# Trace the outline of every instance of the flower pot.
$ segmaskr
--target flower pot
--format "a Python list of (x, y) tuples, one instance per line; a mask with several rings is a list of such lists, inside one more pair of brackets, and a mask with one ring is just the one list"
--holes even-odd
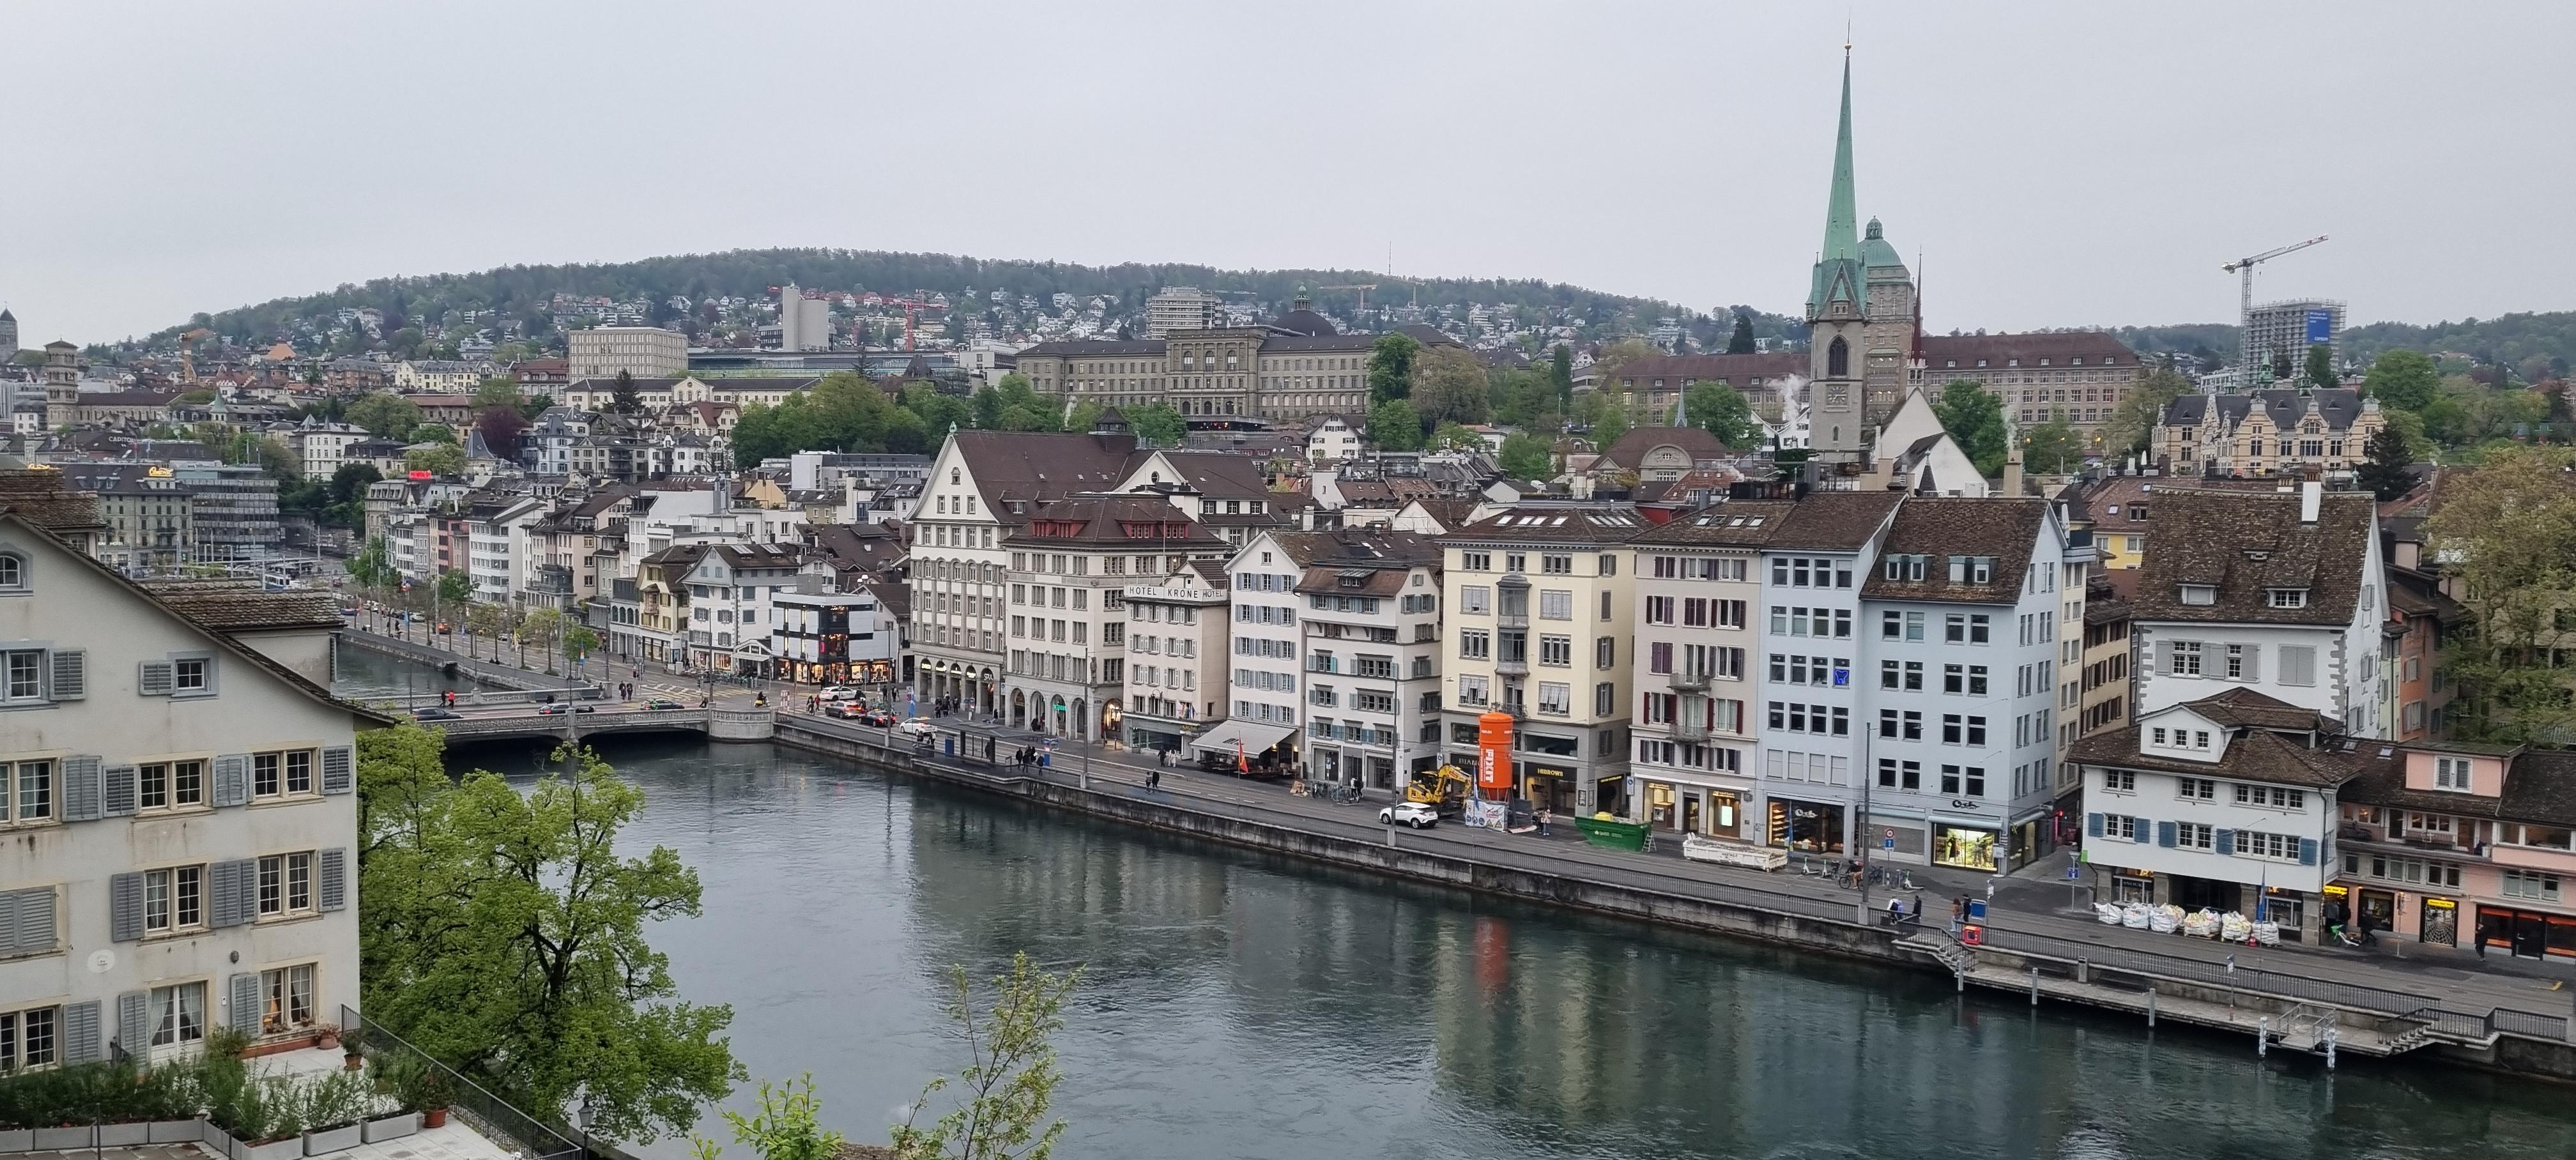
[(160, 1121), (149, 1124), (147, 1142), (153, 1144), (205, 1142), (208, 1138), (209, 1124), (201, 1117), (187, 1120)]
[(127, 1122), (123, 1123), (104, 1123), (97, 1126), (96, 1146), (101, 1148), (138, 1146), (149, 1142), (151, 1125), (147, 1122)]
[(301, 1136), (293, 1136), (258, 1144), (244, 1144), (237, 1149), (235, 1160), (297, 1160), (304, 1155), (305, 1139)]
[(208, 1120), (203, 1122), (202, 1142), (208, 1150), (229, 1160), (238, 1156), (241, 1143), (226, 1129)]
[(23, 1153), (33, 1149), (33, 1131), (28, 1129), (0, 1130), (0, 1154)]
[(362, 1142), (361, 1124), (351, 1123), (345, 1125), (306, 1132), (303, 1137), (303, 1155), (308, 1157), (322, 1155), (354, 1147)]
[(92, 1128), (87, 1125), (73, 1127), (35, 1128), (33, 1149), (39, 1151), (81, 1149), (93, 1147), (94, 1136)]
[(362, 1125), (362, 1139), (366, 1144), (408, 1136), (420, 1130), (422, 1113), (407, 1112), (383, 1118), (366, 1120)]
[(336, 1031), (325, 1031), (318, 1034), (314, 1045), (316, 1048), (326, 1050), (339, 1047), (341, 1043), (340, 1037)]
[(357, 1052), (351, 1051), (344, 1055), (344, 1069), (348, 1071), (361, 1071), (364, 1067), (364, 1056)]
[(422, 1114), (422, 1129), (428, 1129), (440, 1128), (445, 1125), (448, 1112), (447, 1108), (442, 1107), (424, 1110)]

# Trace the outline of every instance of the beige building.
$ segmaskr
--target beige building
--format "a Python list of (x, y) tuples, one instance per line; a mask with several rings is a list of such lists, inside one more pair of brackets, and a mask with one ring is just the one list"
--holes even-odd
[[(700, 378), (683, 374), (675, 378), (649, 378), (639, 375), (629, 381), (640, 406), (657, 413), (673, 407), (707, 403), (730, 404), (738, 407), (756, 403), (774, 406), (794, 394), (813, 388), (820, 376), (738, 377)], [(595, 412), (610, 410), (615, 404), (616, 377), (613, 371), (606, 377), (577, 378), (559, 391), (558, 404), (577, 410)]]
[(1750, 756), (1756, 744), (1759, 671), (1762, 549), (1785, 525), (1794, 503), (1738, 499), (1674, 519), (1641, 534), (1635, 541), (1637, 622), (1630, 665), (1636, 696), (1632, 774), (1642, 785), (1641, 819), (1661, 829), (1727, 839), (1760, 841), (1758, 771)]
[(1635, 612), (1628, 540), (1645, 528), (1634, 513), (1614, 508), (1529, 505), (1507, 510), (1442, 537), (1446, 649), (1443, 709), (1447, 762), (1463, 769), (1476, 769), (1477, 720), (1497, 709), (1514, 717), (1513, 794), (1568, 817), (1603, 811), (1629, 817), (1630, 656)]
[(597, 327), (569, 332), (569, 378), (576, 381), (586, 378), (612, 379), (622, 371), (638, 379), (669, 379), (686, 375), (688, 368), (687, 338), (681, 332), (653, 327)]
[(1012, 726), (1078, 739), (1119, 736), (1127, 674), (1127, 586), (1138, 574), (1161, 579), (1197, 560), (1220, 561), (1230, 549), (1158, 495), (1093, 495), (1068, 496), (1045, 505), (1000, 541), (1010, 555), (1007, 646), (1008, 718)]
[(2238, 477), (2297, 476), (2314, 467), (2333, 477), (2352, 473), (2367, 457), (2367, 442), (2386, 425), (2377, 400), (2364, 398), (2356, 388), (2284, 389), (2215, 396), (2188, 394), (2175, 399), (2161, 411), (2150, 449), (2168, 475)]
[[(1228, 647), (1228, 576), (1222, 560), (1198, 560), (1176, 569), (1148, 568), (1133, 576), (1123, 592), (1128, 616), (1126, 631), (1127, 664), (1123, 722), (1126, 742), (1138, 750), (1180, 750), (1189, 738), (1226, 717)], [(1167, 573), (1158, 580), (1150, 574), (1158, 569)]]
[[(1367, 368), (1370, 351), (1381, 334), (1341, 334), (1300, 297), (1294, 311), (1261, 327), (1177, 330), (1156, 339), (1044, 342), (1018, 353), (1018, 369), (1039, 392), (1072, 396), (1121, 407), (1166, 401), (1191, 418), (1237, 418), (1291, 423), (1316, 414), (1356, 414), (1368, 406)], [(1427, 346), (1457, 344), (1432, 328), (1415, 326), (1402, 329)]]

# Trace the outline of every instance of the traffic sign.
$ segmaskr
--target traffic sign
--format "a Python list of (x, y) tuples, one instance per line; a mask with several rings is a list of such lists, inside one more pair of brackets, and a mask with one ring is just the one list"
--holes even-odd
[(1895, 847), (1895, 841), (1893, 837), (1882, 838), (1882, 850), (1892, 851)]

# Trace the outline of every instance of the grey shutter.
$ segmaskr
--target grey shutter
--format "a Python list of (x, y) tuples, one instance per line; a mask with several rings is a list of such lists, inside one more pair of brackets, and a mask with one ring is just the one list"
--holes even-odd
[(58, 946), (57, 895), (55, 887), (41, 887), (36, 889), (15, 891), (18, 901), (12, 949), (18, 952), (49, 951)]
[(2090, 837), (2101, 837), (2104, 833), (2104, 815), (2097, 813), (2087, 813), (2086, 824), (2086, 834)]
[(103, 817), (103, 759), (96, 755), (74, 755), (61, 760), (59, 767), (63, 789), (63, 820), (68, 821), (83, 821), (98, 820)]
[(2156, 830), (2156, 845), (2165, 848), (2175, 848), (2177, 844), (2177, 823), (2170, 821), (2160, 821), (2155, 824)]
[(58, 701), (86, 699), (86, 650), (72, 649), (58, 649), (51, 652), (50, 699)]
[(248, 800), (248, 774), (250, 759), (248, 754), (225, 754), (215, 757), (213, 764), (213, 805), (220, 807), (246, 805)]
[(112, 874), (110, 881), (111, 935), (113, 941), (139, 941), (143, 936), (143, 875), (137, 871)]
[(145, 661), (140, 664), (138, 674), (138, 694), (146, 696), (167, 696), (172, 693), (174, 685), (174, 664), (168, 661)]
[(236, 1031), (246, 1035), (256, 1036), (261, 1029), (260, 977), (255, 971), (231, 974), (228, 983), (230, 1009), (227, 1013), (229, 1025)]
[(241, 859), (236, 862), (237, 869), (235, 874), (236, 910), (244, 923), (254, 922), (259, 915), (258, 902), (258, 859)]
[(139, 805), (139, 768), (131, 763), (105, 767), (104, 780), (103, 814), (110, 817), (131, 816), (137, 812)]
[(2233, 854), (2233, 831), (2228, 829), (2217, 829), (2214, 835), (2214, 852), (2222, 856), (2229, 856)]
[(2261, 682), (2262, 658), (2263, 648), (2260, 644), (2248, 645), (2244, 654), (2243, 679), (2248, 682), (2257, 683)]
[(0, 893), (0, 954), (14, 953), (19, 949), (17, 945), (16, 922), (21, 897), (26, 891)]
[(346, 902), (346, 848), (332, 848), (318, 851), (316, 857), (316, 900), (318, 909), (325, 912), (343, 909)]
[(2163, 651), (2164, 661), (2161, 672), (2169, 675), (2177, 672), (2177, 659), (2180, 652), (2179, 641), (2167, 640)]
[(2313, 866), (2317, 864), (2319, 851), (2319, 843), (2314, 839), (2301, 838), (2299, 842), (2299, 860), (2302, 865)]
[(240, 882), (244, 865), (240, 860), (211, 863), (208, 869), (207, 893), (210, 911), (210, 926), (220, 928), (240, 925), (250, 919), (240, 905)]
[(354, 751), (352, 747), (340, 746), (322, 749), (320, 757), (320, 790), (325, 795), (350, 793), (354, 787)]
[(84, 1002), (65, 1004), (62, 1009), (62, 1060), (69, 1065), (95, 1062), (102, 1058), (101, 1027), (101, 1001), (89, 1000)]
[(140, 990), (121, 993), (116, 997), (117, 1027), (116, 1044), (128, 1054), (138, 1055), (149, 1048), (152, 1031), (148, 1006), (148, 993)]

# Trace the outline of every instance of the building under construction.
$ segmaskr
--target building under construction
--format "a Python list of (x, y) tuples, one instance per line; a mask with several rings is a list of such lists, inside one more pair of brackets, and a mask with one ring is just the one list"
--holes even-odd
[(2346, 314), (2346, 303), (2332, 300), (2301, 299), (2259, 304), (2246, 312), (2243, 348), (2249, 361), (2242, 385), (2249, 388), (2260, 375), (2259, 368), (2274, 368), (2276, 372), (2285, 359), (2292, 377), (2303, 372), (2311, 345), (2327, 345), (2339, 367), (2344, 359), (2340, 342)]

